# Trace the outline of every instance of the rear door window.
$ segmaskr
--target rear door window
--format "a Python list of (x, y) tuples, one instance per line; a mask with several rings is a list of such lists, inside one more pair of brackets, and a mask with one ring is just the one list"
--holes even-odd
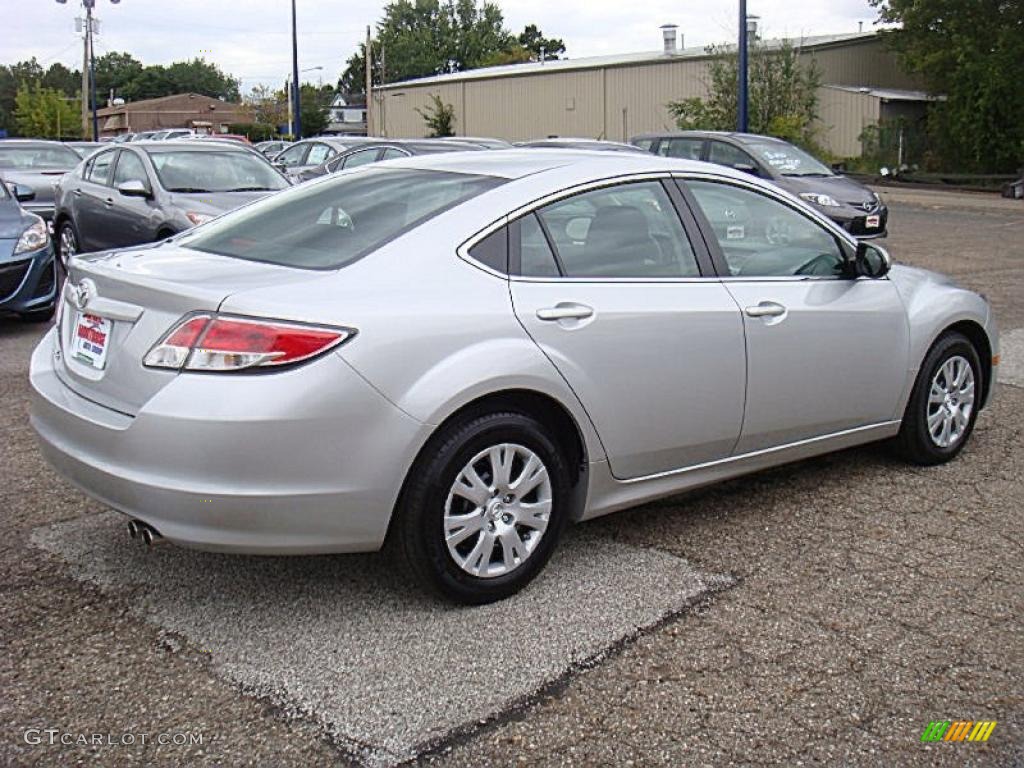
[(309, 150), (309, 144), (298, 144), (290, 147), (282, 152), (273, 159), (275, 163), (286, 167), (290, 167), (302, 164), (306, 154)]
[(656, 180), (616, 185), (589, 191), (551, 204), (538, 211), (539, 218), (552, 244), (565, 275), (569, 277), (617, 277), (628, 278), (700, 276), (696, 256), (678, 214), (662, 184)]
[(378, 147), (364, 150), (357, 151), (347, 156), (343, 163), (343, 168), (347, 169), (369, 164), (376, 162), (379, 151)]
[(332, 150), (327, 144), (317, 143), (310, 148), (308, 155), (304, 164), (309, 165), (320, 165), (332, 156)]
[(749, 154), (742, 150), (729, 144), (715, 140), (710, 142), (709, 162), (729, 167), (746, 166), (751, 166), (756, 168), (757, 164)]
[(687, 159), (692, 160), (701, 160), (705, 141), (698, 138), (672, 138), (668, 139), (663, 139), (659, 147), (658, 154), (662, 156)]
[(98, 154), (91, 160), (86, 169), (85, 178), (90, 182), (103, 185), (108, 185), (111, 170), (116, 152), (112, 149)]

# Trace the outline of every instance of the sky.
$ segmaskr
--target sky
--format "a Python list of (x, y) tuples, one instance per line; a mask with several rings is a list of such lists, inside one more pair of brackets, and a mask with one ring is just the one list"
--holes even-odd
[[(109, 0), (96, 0), (96, 15), (101, 21), (96, 43), (97, 56), (110, 51), (127, 51), (146, 64), (162, 64), (202, 56), (241, 80), (243, 94), (257, 84), (280, 85), (291, 69), (290, 4), (287, 0), (246, 0), (230, 2), (199, 0), (123, 0), (115, 5)], [(661, 49), (661, 24), (677, 23), (687, 48), (734, 39), (736, 26), (737, 0), (672, 1), (646, 0), (637, 6), (616, 0), (499, 0), (508, 27), (518, 34), (526, 24), (536, 23), (546, 36), (563, 38), (570, 58)], [(80, 0), (0, 0), (0, 64), (36, 57), (44, 67), (57, 60), (74, 69), (81, 66), (82, 44), (75, 32), (75, 17), (81, 14)], [(383, 0), (298, 0), (300, 68), (323, 67), (303, 74), (304, 81), (334, 83), (357, 44), (365, 38), (366, 25), (375, 23), (381, 16)], [(877, 15), (866, 0), (748, 0), (748, 13), (760, 16), (761, 35), (769, 37), (856, 32), (860, 21), (870, 31)]]

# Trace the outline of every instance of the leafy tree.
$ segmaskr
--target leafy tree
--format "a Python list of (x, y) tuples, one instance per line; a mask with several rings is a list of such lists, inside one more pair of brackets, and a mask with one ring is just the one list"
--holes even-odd
[(256, 85), (243, 100), (243, 110), (254, 126), (270, 126), (276, 134), (278, 127), (287, 123), (288, 111), (287, 96), (283, 89), (277, 90), (264, 85)]
[(142, 73), (144, 67), (141, 62), (126, 52), (109, 52), (96, 58), (95, 65), (97, 98), (103, 103), (111, 96), (125, 98), (125, 91), (129, 84)]
[[(374, 83), (389, 83), (420, 77), (457, 72), (498, 63), (539, 60), (540, 47), (544, 46), (546, 59), (556, 58), (566, 50), (561, 40), (544, 38), (537, 25), (528, 25), (518, 38), (506, 28), (500, 6), (486, 0), (478, 4), (476, 0), (393, 0), (384, 8), (384, 15), (377, 25), (373, 49), (372, 73)], [(346, 96), (365, 96), (365, 44), (361, 44), (350, 57), (338, 83), (338, 90)]]
[(20, 87), (16, 95), (15, 118), (18, 132), (24, 136), (58, 139), (81, 137), (81, 128), (80, 103), (76, 100), (69, 100), (60, 90), (45, 87), (37, 83)]
[(417, 112), (422, 116), (430, 132), (429, 137), (446, 137), (454, 135), (455, 111), (453, 105), (444, 103), (439, 94), (431, 94), (432, 105), (425, 109), (416, 108)]
[(530, 52), (532, 61), (541, 61), (542, 52), (544, 60), (555, 60), (566, 51), (564, 43), (561, 39), (551, 38), (545, 38), (539, 28), (534, 23), (525, 27), (523, 32), (518, 36), (517, 40), (520, 46)]
[(302, 136), (312, 136), (320, 134), (327, 126), (329, 121), (328, 110), (334, 96), (334, 90), (329, 86), (318, 87), (310, 84), (302, 84), (299, 93)]
[(71, 70), (59, 63), (54, 63), (48, 68), (39, 81), (44, 88), (51, 88), (67, 96), (81, 95), (81, 70)]
[(228, 101), (238, 101), (240, 97), (239, 90), (240, 81), (224, 73), (215, 65), (200, 58), (185, 62), (175, 62), (169, 65), (151, 65), (143, 68), (123, 86), (120, 95), (127, 100), (138, 100), (191, 92), (211, 97), (223, 98)]
[[(771, 135), (806, 146), (813, 146), (817, 101), (817, 90), (820, 84), (820, 73), (814, 60), (807, 67), (801, 64), (798, 51), (787, 41), (777, 48), (769, 48), (761, 41), (752, 41), (749, 54), (748, 85), (748, 123), (750, 132)], [(670, 102), (667, 107), (681, 130), (735, 130), (738, 117), (738, 53), (728, 46), (711, 46), (707, 50), (713, 57), (710, 62), (706, 84), (709, 95)]]
[(975, 172), (1015, 172), (1024, 162), (1024, 80), (1019, 73), (1024, 56), (1024, 4), (1019, 0), (870, 0), (883, 21), (900, 25), (882, 33), (910, 71), (920, 74), (932, 92), (945, 97), (930, 109), (929, 125), (935, 162), (951, 169)]

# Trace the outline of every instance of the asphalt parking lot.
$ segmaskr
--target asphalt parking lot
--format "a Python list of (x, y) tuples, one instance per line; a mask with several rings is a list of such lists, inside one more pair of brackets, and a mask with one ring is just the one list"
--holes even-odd
[[(122, 521), (59, 480), (42, 462), (27, 423), (27, 360), (42, 328), (0, 320), (0, 389), (4, 460), (0, 469), (0, 762), (8, 764), (221, 765), (391, 764), (409, 759), (437, 765), (1024, 765), (1024, 206), (986, 196), (888, 193), (892, 216), (889, 246), (897, 260), (938, 269), (987, 294), (1000, 316), (1004, 362), (994, 404), (979, 419), (973, 442), (957, 462), (937, 468), (908, 468), (873, 445), (750, 476), (692, 495), (669, 499), (578, 527), (543, 577), (524, 594), (485, 609), (454, 609), (405, 592), (375, 556), (281, 560), (206, 555), (163, 547), (148, 552), (128, 540)], [(922, 744), (920, 735), (931, 720), (996, 720), (989, 742)], [(117, 744), (48, 744), (45, 729), (73, 736), (99, 734)], [(157, 743), (158, 734), (202, 734), (202, 744)]]

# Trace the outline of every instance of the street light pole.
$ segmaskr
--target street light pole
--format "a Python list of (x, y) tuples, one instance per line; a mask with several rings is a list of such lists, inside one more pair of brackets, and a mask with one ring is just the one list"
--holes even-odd
[(739, 28), (738, 51), (738, 95), (737, 130), (742, 133), (748, 132), (748, 39), (747, 16), (747, 0), (739, 0)]
[(98, 117), (97, 109), (95, 67), (94, 39), (92, 10), (96, 0), (83, 0), (87, 11), (87, 26), (89, 57), (90, 92), (92, 116), (92, 139), (95, 143), (99, 140)]
[(291, 4), (292, 18), (292, 78), (294, 98), (293, 115), (294, 113), (294, 127), (293, 140), (300, 140), (302, 136), (301, 117), (301, 102), (297, 46), (296, 0), (292, 0)]

